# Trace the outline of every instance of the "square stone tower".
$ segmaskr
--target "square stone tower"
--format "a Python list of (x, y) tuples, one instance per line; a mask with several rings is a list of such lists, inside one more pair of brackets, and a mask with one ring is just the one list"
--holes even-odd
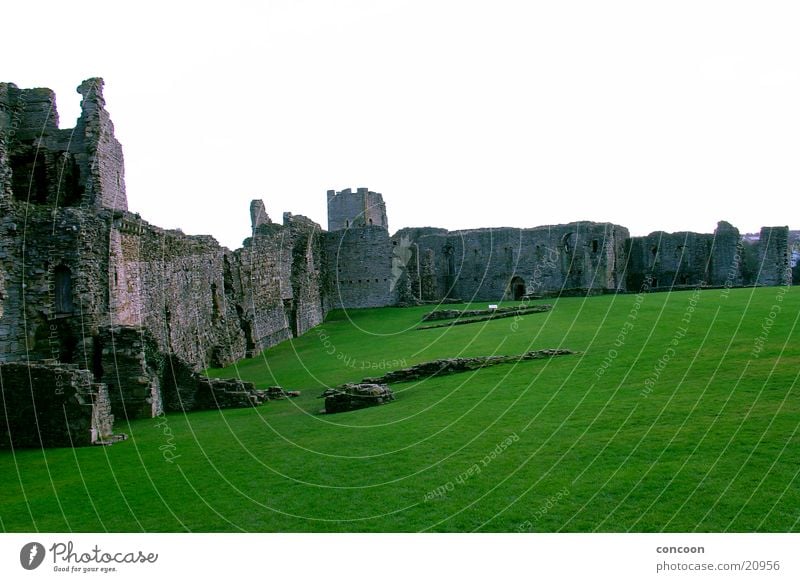
[(381, 194), (370, 191), (366, 188), (358, 188), (356, 192), (352, 192), (349, 188), (338, 192), (329, 189), (327, 193), (328, 215), (328, 231), (344, 230), (351, 228), (369, 226), (380, 226), (388, 230), (388, 222), (385, 204)]

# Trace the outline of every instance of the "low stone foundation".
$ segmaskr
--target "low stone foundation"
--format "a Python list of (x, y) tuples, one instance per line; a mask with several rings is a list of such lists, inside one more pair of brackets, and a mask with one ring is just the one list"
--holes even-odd
[(420, 326), (415, 329), (422, 330), (484, 322), (496, 319), (515, 317), (519, 317), (530, 314), (546, 312), (552, 310), (552, 305), (548, 304), (543, 305), (526, 306), (517, 306), (495, 309), (497, 310), (469, 310), (465, 311), (453, 310), (443, 310), (431, 312), (427, 314), (423, 317), (423, 321), (429, 321), (446, 320), (441, 323)]
[(37, 363), (12, 363), (0, 364), (0, 448), (83, 446), (111, 440), (114, 419), (106, 385), (93, 382), (92, 372), (69, 365), (47, 362)]
[(572, 350), (564, 349), (547, 349), (527, 352), (519, 355), (502, 356), (490, 356), (466, 358), (452, 358), (435, 360), (419, 364), (406, 368), (389, 372), (383, 376), (363, 379), (363, 383), (396, 383), (413, 381), (435, 376), (439, 376), (462, 372), (475, 370), (499, 364), (514, 363), (528, 360), (541, 359), (558, 356), (576, 354)]

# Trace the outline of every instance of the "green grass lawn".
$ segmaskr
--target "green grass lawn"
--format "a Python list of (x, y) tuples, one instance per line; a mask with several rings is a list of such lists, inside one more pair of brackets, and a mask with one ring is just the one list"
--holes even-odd
[[(792, 287), (663, 293), (546, 300), (555, 306), (551, 312), (420, 332), (414, 329), (428, 308), (387, 308), (332, 313), (322, 326), (228, 369), (208, 371), (213, 376), (240, 376), (262, 388), (275, 384), (302, 391), (301, 398), (267, 403), (257, 409), (170, 415), (116, 426), (130, 440), (108, 447), (0, 452), (0, 530), (11, 531), (646, 531), (800, 531), (800, 329), (800, 293)], [(388, 405), (335, 415), (319, 415), (324, 402), (316, 398), (326, 387), (435, 358), (517, 353), (543, 348), (571, 348), (579, 354), (394, 385), (397, 400)]]

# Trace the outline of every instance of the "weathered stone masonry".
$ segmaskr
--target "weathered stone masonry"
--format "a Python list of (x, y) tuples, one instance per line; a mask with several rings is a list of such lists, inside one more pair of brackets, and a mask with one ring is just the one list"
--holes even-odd
[[(533, 296), (580, 295), (703, 286), (778, 285), (791, 283), (788, 227), (764, 227), (757, 242), (744, 241), (735, 227), (721, 221), (713, 234), (655, 232), (645, 237), (630, 237), (627, 228), (609, 223), (578, 222), (554, 226), (449, 231), (436, 228), (405, 228), (390, 236), (384, 197), (365, 188), (328, 191), (328, 232), (307, 218), (284, 213), (282, 223), (273, 223), (260, 199), (250, 203), (251, 236), (233, 252), (209, 236), (191, 236), (154, 226), (128, 210), (122, 151), (104, 103), (102, 79), (89, 79), (79, 85), (82, 113), (74, 129), (59, 129), (55, 95), (48, 89), (21, 89), (7, 82), (0, 85), (0, 377), (8, 421), (0, 416), (0, 447), (80, 444), (109, 438), (113, 419), (148, 417), (167, 411), (252, 405), (257, 399), (251, 384), (235, 380), (210, 380), (200, 374), (205, 367), (226, 365), (302, 333), (322, 322), (329, 309), (406, 305), (417, 301), (522, 299)], [(51, 385), (57, 377), (73, 388), (55, 394)]]
[[(122, 153), (104, 104), (101, 79), (89, 79), (77, 89), (83, 96), (81, 117), (74, 129), (59, 130), (54, 94), (46, 89), (22, 90), (8, 83), (0, 87), (0, 362), (38, 361), (42, 367), (68, 364), (90, 372), (117, 419), (157, 415), (165, 410), (244, 405), (253, 400), (249, 382), (209, 380), (198, 374), (207, 366), (228, 364), (301, 333), (321, 322), (328, 308), (321, 227), (304, 217), (285, 215), (283, 225), (272, 224), (260, 200), (252, 203), (253, 235), (233, 253), (208, 236), (188, 236), (179, 231), (157, 228), (127, 210)], [(0, 424), (3, 442), (36, 444), (37, 421), (28, 407), (11, 407), (11, 422)], [(4, 385), (4, 393), (29, 390), (16, 371)], [(37, 399), (47, 398), (48, 391), (39, 385), (32, 387)]]

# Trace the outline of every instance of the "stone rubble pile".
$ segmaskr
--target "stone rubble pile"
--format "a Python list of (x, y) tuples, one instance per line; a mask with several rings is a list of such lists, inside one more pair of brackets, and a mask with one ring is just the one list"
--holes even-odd
[(385, 384), (364, 382), (362, 383), (348, 383), (341, 386), (327, 389), (320, 397), (325, 399), (325, 413), (335, 413), (358, 409), (387, 403), (395, 399), (394, 392)]

